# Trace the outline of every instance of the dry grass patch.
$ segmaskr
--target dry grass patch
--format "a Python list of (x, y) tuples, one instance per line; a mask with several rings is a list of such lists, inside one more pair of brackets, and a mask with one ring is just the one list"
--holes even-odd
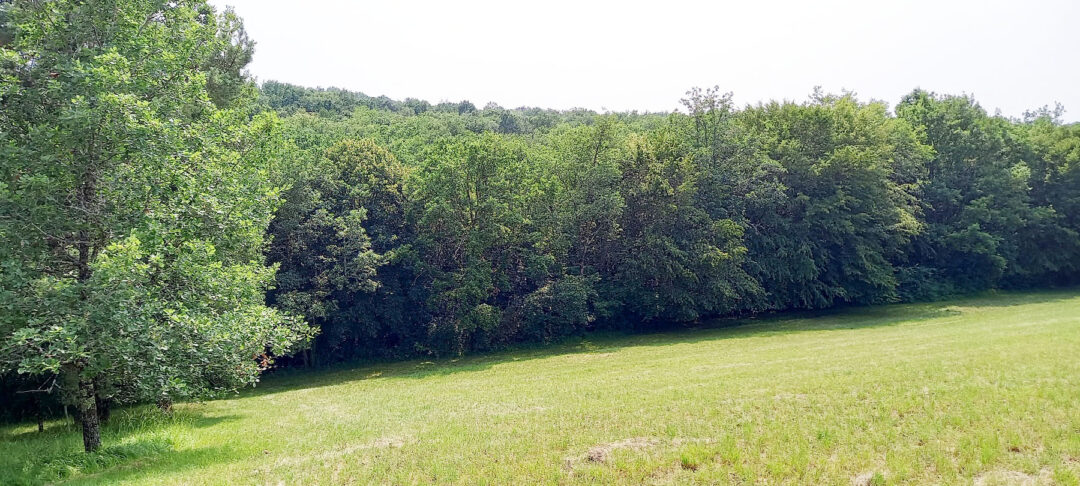
[(1005, 470), (997, 470), (984, 473), (977, 476), (974, 482), (974, 486), (1048, 486), (1054, 484), (1050, 469), (1044, 468), (1039, 471), (1038, 474), (1027, 474), (1019, 471)]

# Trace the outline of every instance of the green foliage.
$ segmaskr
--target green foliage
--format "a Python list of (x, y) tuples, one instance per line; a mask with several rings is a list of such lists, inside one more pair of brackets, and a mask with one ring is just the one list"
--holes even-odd
[[(355, 198), (349, 210), (363, 211), (347, 255), (332, 253), (346, 242), (324, 237), (288, 249), (276, 228), (274, 261), (304, 260), (333, 269), (366, 249), (383, 260), (347, 265), (371, 280), (370, 287), (303, 294), (309, 304), (288, 304), (285, 290), (312, 278), (280, 273), (277, 301), (321, 323), (320, 342), (328, 359), (457, 354), (506, 346), (515, 342), (550, 342), (593, 329), (670, 327), (710, 316), (926, 299), (995, 287), (1065, 284), (1077, 281), (1080, 259), (1078, 131), (1044, 110), (1023, 123), (988, 116), (970, 99), (913, 92), (891, 114), (883, 103), (815, 92), (806, 103), (772, 103), (738, 109), (717, 88), (687, 92), (684, 113), (662, 114), (563, 112), (407, 102), (383, 106), (362, 94), (267, 83), (262, 88), (268, 104), (286, 115), (286, 135), (298, 149), (294, 166), (280, 171), (283, 183), (295, 182), (274, 227), (296, 219), (292, 207), (315, 204), (310, 181), (340, 173), (324, 162), (343, 140), (368, 139), (397, 156), (404, 168), (394, 171), (391, 203)], [(384, 157), (356, 157), (377, 173)], [(327, 211), (327, 222), (346, 216), (345, 206)], [(364, 192), (371, 182), (342, 182)]]
[(671, 322), (693, 321), (702, 316), (730, 313), (735, 310), (743, 289), (754, 285), (740, 266), (746, 254), (742, 241), (742, 228), (730, 219), (715, 219), (696, 204), (698, 197), (698, 173), (691, 157), (683, 155), (669, 133), (661, 131), (648, 138), (631, 140), (632, 155), (622, 163), (620, 190), (626, 206), (620, 224), (622, 230), (616, 270), (610, 281), (633, 320)]
[[(925, 280), (910, 282), (913, 287), (928, 286), (964, 290), (977, 290), (1002, 285), (1028, 285), (1072, 281), (1076, 275), (1078, 237), (1075, 228), (1068, 220), (1069, 202), (1080, 187), (1074, 184), (1059, 185), (1060, 176), (1068, 177), (1069, 170), (1044, 136), (1076, 136), (1075, 126), (1063, 127), (1044, 117), (1032, 123), (1017, 124), (989, 116), (970, 98), (945, 96), (916, 91), (906, 97), (897, 108), (898, 115), (918, 128), (920, 139), (934, 148), (934, 156), (926, 165), (926, 178), (913, 190), (927, 228), (913, 240), (909, 262), (913, 267), (932, 270), (917, 273)], [(1077, 142), (1073, 139), (1058, 147), (1066, 147)]]
[(1080, 126), (1060, 123), (1060, 108), (1035, 111), (1021, 121), (989, 116), (970, 98), (913, 91), (890, 113), (887, 104), (816, 91), (806, 102), (773, 102), (738, 109), (718, 88), (688, 91), (682, 113), (596, 113), (585, 110), (562, 111), (375, 97), (338, 89), (311, 89), (270, 81), (256, 88), (244, 71), (255, 46), (233, 11), (216, 12), (203, 1), (26, 1), (0, 4), (0, 313), (1, 371), (62, 376), (68, 402), (87, 408), (93, 400), (137, 401), (213, 395), (255, 381), (260, 368), (312, 337), (299, 315), (320, 329), (312, 348), (295, 361), (320, 364), (357, 359), (455, 355), (527, 342), (548, 343), (597, 329), (665, 328), (693, 324), (706, 317), (928, 299), (991, 288), (1061, 285), (1080, 281)]
[(272, 240), (268, 259), (280, 264), (276, 289), (270, 293), (270, 301), (283, 308), (303, 315), (321, 325), (322, 333), (316, 349), (339, 359), (358, 355), (349, 348), (359, 347), (356, 338), (378, 336), (381, 329), (401, 321), (386, 313), (401, 312), (404, 305), (397, 297), (402, 270), (398, 262), (409, 250), (401, 245), (408, 237), (404, 216), (404, 168), (393, 155), (369, 141), (346, 139), (333, 145), (304, 172), (286, 194), (286, 203), (277, 213), (269, 229)]
[[(247, 61), (221, 61), (221, 52), (249, 49), (237, 19), (228, 13), (220, 17), (204, 2), (103, 1), (14, 2), (6, 11), (15, 36), (0, 52), (0, 257), (0, 300), (6, 309), (0, 321), (0, 372), (61, 376), (65, 396), (84, 420), (87, 450), (96, 447), (96, 400), (169, 400), (212, 395), (255, 382), (273, 355), (283, 355), (307, 338), (305, 323), (264, 305), (264, 293), (273, 280), (273, 269), (263, 264), (263, 232), (278, 204), (279, 192), (267, 182), (272, 159), (282, 153), (278, 122), (273, 114), (255, 115), (245, 108), (240, 76), (211, 82), (207, 79), (232, 73)], [(228, 99), (231, 109), (222, 110), (214, 102)]]
[(426, 304), (433, 317), (428, 326), (430, 335), (438, 336), (437, 343), (447, 346), (436, 351), (459, 353), (469, 349), (483, 349), (510, 339), (515, 326), (498, 327), (503, 309), (512, 304), (511, 299), (536, 287), (536, 281), (545, 278), (549, 259), (534, 250), (539, 240), (528, 216), (530, 202), (539, 192), (530, 173), (525, 144), (489, 133), (483, 136), (473, 136), (433, 147), (430, 154), (418, 169), (410, 190), (412, 202), (410, 209), (417, 226), (418, 273), (424, 277), (431, 294)]
[(926, 150), (913, 140), (909, 126), (889, 117), (881, 104), (860, 105), (850, 96), (837, 97), (817, 95), (810, 104), (776, 103), (747, 110), (740, 119), (752, 136), (767, 172), (761, 176), (751, 175), (745, 200), (753, 274), (769, 294), (765, 307), (774, 309), (827, 307), (841, 303), (873, 303), (895, 300), (898, 283), (893, 263), (909, 237), (920, 229), (904, 187), (895, 182), (895, 168), (921, 164)]

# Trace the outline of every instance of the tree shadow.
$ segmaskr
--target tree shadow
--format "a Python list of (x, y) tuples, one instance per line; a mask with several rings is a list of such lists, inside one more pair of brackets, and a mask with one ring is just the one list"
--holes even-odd
[[(940, 325), (947, 325), (950, 317), (988, 309), (1080, 299), (1080, 288), (1034, 293), (991, 292), (939, 302), (889, 305), (783, 313), (742, 318), (713, 319), (665, 332), (626, 333), (622, 332), (592, 333), (567, 339), (558, 344), (524, 346), (506, 351), (442, 360), (422, 360), (344, 365), (328, 369), (300, 370), (269, 376), (259, 388), (241, 393), (240, 398), (336, 385), (362, 380), (403, 380), (483, 371), (502, 364), (569, 355), (608, 352), (643, 346), (665, 346), (721, 340), (734, 340), (781, 334), (836, 331), (890, 326), (908, 322), (943, 318)], [(32, 424), (0, 428), (0, 484), (37, 484), (60, 481), (77, 484), (124, 481), (223, 464), (242, 456), (237, 444), (179, 450), (168, 439), (170, 427), (207, 428), (242, 418), (238, 415), (207, 415), (201, 407), (176, 407), (172, 415), (164, 415), (154, 406), (145, 405), (117, 409), (103, 429), (104, 448), (92, 454), (81, 452), (81, 431), (69, 421), (51, 420), (45, 432), (39, 434)]]
[(231, 456), (229, 449), (224, 447), (208, 447), (176, 451), (168, 440), (157, 438), (148, 438), (106, 446), (93, 453), (85, 453), (81, 451), (72, 451), (30, 458), (10, 477), (0, 476), (5, 484), (52, 484), (58, 482), (69, 484), (93, 484), (110, 483), (143, 477), (155, 473), (167, 474), (218, 463)]
[(707, 321), (722, 326), (728, 322), (730, 327), (758, 322), (762, 324), (784, 324), (813, 319), (830, 318), (829, 321), (798, 323), (806, 330), (816, 330), (832, 328), (841, 328), (845, 329), (893, 324), (915, 320), (936, 318), (962, 314), (962, 308), (989, 308), (1051, 303), (1080, 297), (1080, 287), (1033, 292), (987, 291), (956, 296), (947, 300), (873, 305), (842, 305), (824, 309), (783, 311), (763, 313), (749, 318), (718, 318)]
[(1035, 292), (1031, 291), (1024, 292), (1020, 291), (988, 291), (970, 295), (956, 301), (944, 302), (955, 306), (992, 307), (1009, 307), (1021, 305), (1049, 303), (1074, 299), (1080, 297), (1080, 286), (1071, 286), (1039, 291)]
[[(143, 405), (115, 408), (113, 417), (102, 424), (102, 436), (117, 439), (124, 439), (136, 434), (152, 431), (173, 425), (181, 424), (194, 428), (203, 428), (213, 426), (219, 423), (241, 418), (237, 415), (208, 416), (190, 409), (175, 410), (170, 414), (161, 413), (156, 407)], [(44, 431), (38, 431), (35, 424), (20, 424), (0, 427), (0, 444), (11, 441), (37, 440), (41, 439), (53, 441), (72, 434), (81, 436), (81, 430), (71, 417), (46, 420)]]
[(300, 389), (316, 388), (369, 379), (416, 379), (482, 371), (502, 363), (526, 361), (565, 355), (616, 351), (621, 349), (644, 346), (666, 346), (724, 339), (740, 339), (774, 335), (881, 327), (909, 322), (959, 316), (972, 310), (1056, 302), (1080, 297), (1080, 287), (1036, 292), (1018, 292), (992, 291), (958, 297), (944, 301), (864, 306), (848, 306), (819, 310), (790, 311), (735, 318), (716, 318), (664, 330), (641, 332), (594, 332), (566, 339), (554, 344), (539, 344), (519, 346), (509, 350), (450, 359), (355, 363), (315, 369), (291, 369), (268, 376), (258, 388), (244, 391), (241, 396), (260, 396)]
[(235, 456), (233, 449), (226, 447), (204, 447), (199, 448), (180, 450), (170, 450), (161, 454), (143, 457), (107, 468), (97, 472), (73, 478), (64, 484), (108, 484), (133, 479), (145, 478), (150, 476), (169, 475), (183, 471), (202, 468), (226, 462)]
[(172, 427), (205, 428), (240, 418), (234, 415), (210, 416), (189, 408), (177, 409), (168, 415), (161, 413), (156, 407), (143, 405), (117, 409), (102, 429), (103, 448), (91, 453), (83, 453), (81, 429), (70, 420), (58, 419), (47, 422), (48, 426), (44, 432), (37, 432), (35, 424), (31, 430), (8, 427), (0, 437), (0, 484), (41, 484), (62, 481), (95, 481), (105, 476), (118, 480), (127, 475), (144, 474), (148, 468), (178, 468), (218, 462), (227, 456), (223, 448), (176, 451), (165, 429)]

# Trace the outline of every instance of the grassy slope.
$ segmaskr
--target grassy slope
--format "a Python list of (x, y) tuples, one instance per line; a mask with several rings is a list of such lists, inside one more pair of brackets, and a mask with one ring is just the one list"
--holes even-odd
[(1080, 290), (1024, 294), (999, 294), (942, 303), (855, 309), (812, 318), (777, 317), (739, 326), (630, 337), (595, 338), (553, 348), (505, 353), (442, 363), (411, 362), (276, 378), (234, 399), (179, 405), (175, 418), (162, 419), (145, 407), (119, 412), (105, 433), (106, 451), (88, 458), (76, 452), (81, 444), (75, 428), (55, 423), (41, 436), (29, 425), (0, 429), (0, 483), (60, 476), (74, 483), (395, 483), (442, 482), (507, 484), (620, 482), (625, 483), (757, 482), (810, 484), (891, 483), (993, 483), (1025, 480), (1078, 485), (1080, 462)]

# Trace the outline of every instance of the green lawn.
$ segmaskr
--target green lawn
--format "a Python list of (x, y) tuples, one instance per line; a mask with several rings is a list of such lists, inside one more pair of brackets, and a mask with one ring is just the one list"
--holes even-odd
[(0, 484), (42, 482), (160, 484), (302, 484), (439, 483), (486, 484), (578, 483), (997, 484), (1080, 484), (1080, 289), (1056, 292), (995, 294), (940, 303), (860, 308), (816, 316), (784, 316), (736, 323), (722, 320), (700, 329), (651, 335), (594, 337), (560, 346), (431, 363), (417, 361), (270, 378), (258, 388), (227, 400), (178, 405), (173, 418), (163, 418), (151, 407), (117, 411), (104, 433), (105, 450), (89, 456), (78, 452), (82, 442), (74, 426), (53, 422), (42, 435), (30, 424), (0, 428)]

